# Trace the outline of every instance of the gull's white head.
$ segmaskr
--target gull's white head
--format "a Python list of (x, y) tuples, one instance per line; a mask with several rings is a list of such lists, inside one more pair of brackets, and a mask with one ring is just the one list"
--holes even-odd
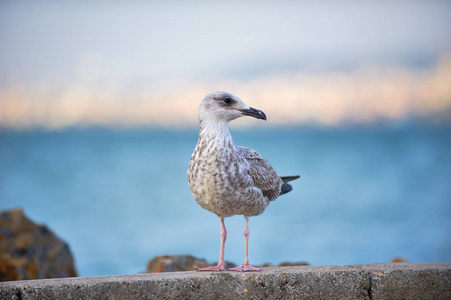
[(200, 105), (199, 112), (199, 118), (201, 122), (206, 121), (210, 121), (223, 122), (227, 123), (237, 118), (244, 116), (251, 116), (260, 119), (266, 120), (266, 115), (261, 111), (248, 106), (239, 98), (227, 92), (221, 91), (216, 91), (208, 94), (203, 100)]

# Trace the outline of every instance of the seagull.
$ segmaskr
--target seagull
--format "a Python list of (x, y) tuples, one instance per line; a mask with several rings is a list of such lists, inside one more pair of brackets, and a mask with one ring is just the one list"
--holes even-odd
[(201, 269), (197, 271), (221, 271), (226, 270), (224, 251), (227, 234), (224, 218), (236, 215), (243, 215), (245, 219), (245, 228), (243, 233), (245, 240), (245, 260), (242, 266), (228, 269), (230, 271), (260, 271), (260, 269), (253, 267), (249, 264), (248, 251), (249, 228), (248, 223), (249, 217), (262, 214), (268, 205), (279, 196), (292, 190), (292, 186), (286, 182), (299, 178), (300, 176), (279, 177), (270, 164), (257, 152), (249, 148), (235, 145), (228, 127), (229, 122), (240, 117), (249, 116), (259, 119), (266, 120), (266, 116), (262, 111), (248, 106), (239, 98), (227, 92), (218, 91), (208, 94), (202, 101), (199, 108), (199, 123), (200, 129), (198, 142), (191, 157), (187, 172), (188, 181), (194, 200), (203, 208), (217, 215), (219, 219), (221, 228), (220, 235), (221, 241), (219, 261), (217, 265)]

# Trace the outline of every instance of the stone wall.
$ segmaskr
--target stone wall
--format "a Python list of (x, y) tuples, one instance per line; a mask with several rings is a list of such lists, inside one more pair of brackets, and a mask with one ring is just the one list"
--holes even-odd
[(220, 272), (182, 272), (143, 274), (135, 275), (38, 280), (7, 282), (0, 283), (0, 299), (22, 300), (31, 299), (190, 299), (371, 299), (451, 299), (451, 263), (402, 263), (398, 264), (381, 264), (342, 266), (266, 267), (260, 273)]

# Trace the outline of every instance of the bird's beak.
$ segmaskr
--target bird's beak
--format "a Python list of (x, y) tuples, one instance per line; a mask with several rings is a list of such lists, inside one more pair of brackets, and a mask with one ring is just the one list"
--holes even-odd
[(250, 107), (248, 108), (250, 109), (240, 109), (241, 113), (246, 116), (251, 116), (258, 119), (266, 120), (266, 116), (264, 112), (260, 110)]

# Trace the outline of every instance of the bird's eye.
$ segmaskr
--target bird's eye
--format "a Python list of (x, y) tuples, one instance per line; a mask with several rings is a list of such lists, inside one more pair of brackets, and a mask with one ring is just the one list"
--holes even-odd
[(232, 99), (230, 97), (226, 97), (226, 99), (225, 97), (223, 101), (228, 104), (232, 102)]

